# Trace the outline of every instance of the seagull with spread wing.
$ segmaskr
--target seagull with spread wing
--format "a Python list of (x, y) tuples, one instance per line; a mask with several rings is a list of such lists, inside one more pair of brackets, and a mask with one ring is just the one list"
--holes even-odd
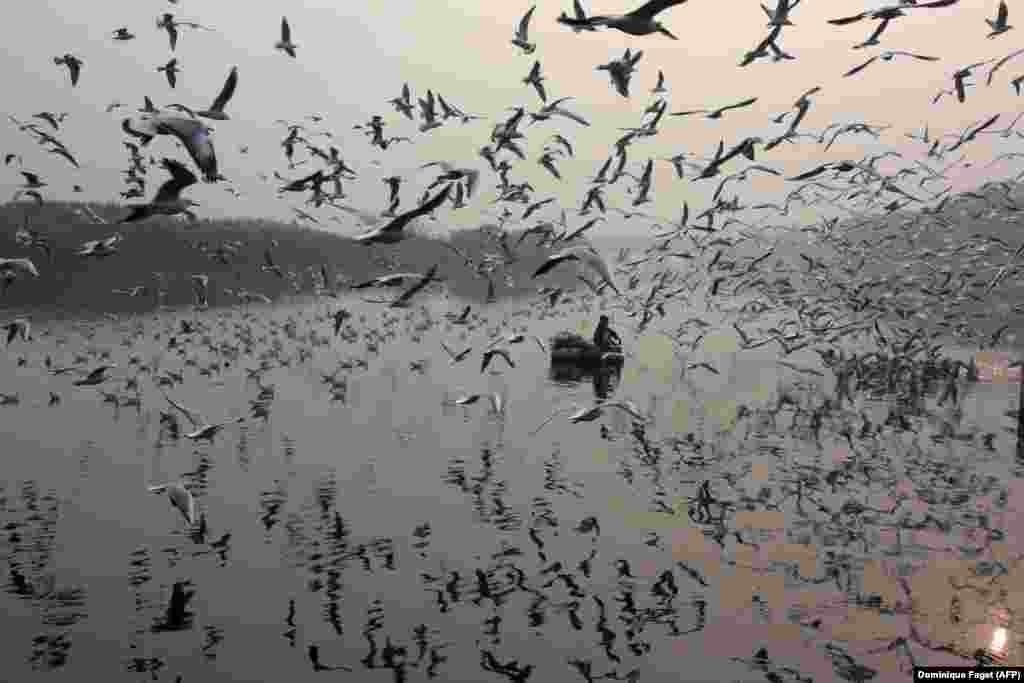
[(135, 222), (157, 215), (163, 215), (170, 216), (180, 214), (186, 214), (195, 220), (195, 215), (190, 211), (191, 207), (198, 206), (195, 201), (179, 196), (183, 190), (197, 182), (196, 176), (182, 164), (174, 160), (165, 158), (162, 163), (163, 168), (173, 176), (161, 186), (150, 203), (130, 207), (132, 212), (119, 222), (124, 223)]
[(672, 113), (671, 116), (683, 116), (700, 113), (706, 114), (706, 118), (713, 119), (720, 119), (726, 111), (737, 109), (749, 106), (757, 102), (758, 97), (752, 97), (736, 103), (724, 106), (720, 108), (712, 110), (705, 109), (691, 110)]
[(161, 390), (165, 398), (169, 404), (180, 412), (190, 421), (194, 428), (192, 432), (187, 433), (183, 436), (191, 440), (203, 440), (212, 441), (215, 435), (221, 431), (224, 427), (230, 424), (239, 424), (245, 421), (245, 417), (240, 417), (216, 423), (211, 423), (206, 420), (198, 413), (188, 409), (179, 403), (175, 401), (165, 392)]
[(229, 116), (223, 110), (234, 94), (238, 81), (238, 70), (237, 66), (233, 66), (220, 92), (215, 99), (209, 109), (196, 111), (196, 115), (202, 117), (215, 120), (228, 120)]
[(167, 493), (169, 500), (174, 508), (180, 512), (189, 525), (195, 524), (197, 520), (196, 504), (192, 495), (183, 483), (176, 482), (147, 486), (147, 490), (151, 493), (158, 494)]
[(621, 294), (607, 265), (598, 252), (591, 245), (577, 245), (565, 249), (548, 257), (545, 261), (534, 273), (532, 277), (536, 278), (550, 271), (559, 265), (571, 261), (581, 263), (597, 272), (616, 294)]
[(61, 57), (53, 57), (54, 64), (59, 66), (64, 65), (68, 70), (72, 86), (76, 86), (78, 82), (83, 64), (82, 60), (71, 54), (66, 54)]
[(643, 422), (649, 422), (649, 418), (641, 413), (637, 407), (629, 400), (596, 403), (594, 406), (579, 408), (575, 406), (556, 410), (529, 434), (534, 436), (559, 415), (572, 410), (576, 410), (569, 418), (570, 422), (574, 424), (593, 421), (600, 417), (609, 409), (616, 409), (622, 411), (634, 419)]
[(938, 57), (917, 54), (909, 52), (896, 50), (898, 51), (886, 51), (872, 57), (863, 63), (856, 66), (842, 75), (845, 77), (850, 77), (862, 71), (877, 60), (881, 59), (885, 61), (890, 61), (898, 56), (904, 56), (923, 61), (938, 61)]
[(451, 182), (445, 188), (416, 208), (401, 214), (382, 226), (358, 235), (353, 238), (357, 243), (364, 245), (377, 244), (394, 244), (406, 238), (405, 228), (416, 219), (428, 215), (441, 206), (448, 198), (452, 189)]
[(284, 52), (295, 59), (297, 46), (292, 42), (290, 26), (286, 17), (282, 17), (280, 32), (280, 40), (275, 44), (275, 48)]
[(687, 0), (650, 0), (640, 7), (628, 13), (620, 15), (608, 15), (592, 16), (588, 18), (587, 23), (591, 26), (602, 26), (618, 30), (624, 33), (635, 36), (641, 36), (660, 33), (678, 41), (678, 38), (654, 18), (663, 11), (672, 7), (682, 4)]
[(529, 24), (537, 5), (533, 5), (523, 16), (517, 26), (514, 38), (511, 42), (513, 45), (522, 49), (524, 54), (532, 54), (535, 50), (537, 46), (533, 43), (529, 42)]
[(1000, 0), (996, 18), (993, 20), (986, 18), (986, 22), (992, 31), (986, 37), (990, 39), (994, 38), (1012, 29), (1014, 27), (1008, 24), (1008, 8), (1005, 0)]

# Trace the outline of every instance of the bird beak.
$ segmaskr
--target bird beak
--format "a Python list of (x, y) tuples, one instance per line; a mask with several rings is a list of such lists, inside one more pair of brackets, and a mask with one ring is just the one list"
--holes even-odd
[(658, 27), (658, 31), (663, 34), (674, 40), (679, 40), (676, 36), (667, 29), (663, 27)]

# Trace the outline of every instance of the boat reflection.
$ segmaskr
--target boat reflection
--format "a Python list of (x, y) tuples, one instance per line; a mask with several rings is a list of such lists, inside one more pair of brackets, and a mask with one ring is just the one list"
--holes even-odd
[(596, 399), (605, 399), (615, 391), (621, 380), (622, 363), (591, 364), (587, 365), (568, 362), (562, 362), (552, 361), (549, 370), (549, 379), (553, 382), (566, 385), (576, 385), (587, 379), (591, 380)]

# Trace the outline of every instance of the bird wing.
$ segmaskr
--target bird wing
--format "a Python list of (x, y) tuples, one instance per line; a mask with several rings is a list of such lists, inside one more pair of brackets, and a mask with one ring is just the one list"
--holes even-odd
[(532, 278), (535, 278), (545, 274), (567, 260), (578, 260), (578, 256), (573, 253), (567, 253), (563, 252), (550, 257), (533, 273)]
[(237, 66), (233, 66), (223, 86), (221, 91), (215, 99), (211, 107), (211, 111), (222, 111), (233, 95), (237, 86), (238, 79), (237, 70)]
[(179, 403), (175, 402), (168, 394), (161, 389), (161, 392), (170, 405), (183, 414), (192, 424), (194, 428), (199, 429), (204, 426), (201, 416), (189, 410)]
[(410, 221), (416, 218), (429, 214), (441, 206), (448, 199), (453, 185), (450, 182), (445, 188), (432, 198), (427, 201), (422, 205), (399, 216), (386, 226), (381, 230), (399, 230)]
[(656, 15), (664, 10), (677, 5), (683, 4), (687, 0), (651, 0), (639, 8), (629, 13), (628, 16), (649, 21)]
[(520, 38), (524, 41), (528, 40), (528, 32), (529, 24), (537, 5), (533, 5), (524, 15), (519, 22), (517, 33), (519, 38)]
[(823, 164), (811, 170), (790, 178), (787, 180), (796, 181), (807, 180), (815, 177), (828, 170), (829, 166), (828, 164)]
[(167, 491), (173, 506), (177, 508), (183, 515), (189, 524), (194, 524), (196, 519), (196, 510), (195, 499), (185, 487), (179, 484), (168, 486)]
[(997, 24), (1001, 26), (1005, 25), (1008, 17), (1008, 8), (1005, 0), (1001, 0), (999, 5), (998, 12), (996, 20)]
[(852, 23), (861, 20), (867, 16), (868, 12), (864, 12), (859, 14), (837, 19), (829, 20), (828, 19), (828, 23), (835, 25), (844, 25)]
[(531, 431), (530, 436), (536, 435), (541, 429), (552, 421), (557, 417), (571, 410), (577, 410), (577, 406), (569, 406), (569, 407), (557, 409), (552, 413), (537, 427)]
[(997, 62), (989, 72), (987, 79), (987, 85), (991, 85), (992, 79), (996, 71), (1004, 65), (1008, 61), (1024, 52), (1024, 48), (1011, 53)]
[(728, 110), (740, 108), (751, 105), (757, 101), (758, 97), (753, 97), (737, 103), (723, 107), (719, 111), (723, 112)]
[(434, 280), (439, 266), (436, 263), (422, 278), (409, 289), (402, 294), (392, 302), (391, 306), (401, 306), (409, 300)]
[(877, 56), (873, 56), (866, 61), (861, 64), (854, 67), (842, 75), (845, 77), (848, 77), (856, 74), (863, 70), (877, 59)]
[(291, 41), (291, 36), (290, 27), (286, 17), (282, 17), (281, 28), (281, 36), (282, 42), (287, 43)]
[(172, 159), (163, 159), (163, 165), (164, 169), (171, 173), (171, 179), (165, 182), (158, 190), (153, 200), (153, 203), (161, 203), (176, 200), (183, 189), (197, 182), (196, 176), (182, 164)]
[(590, 125), (588, 121), (582, 117), (566, 109), (556, 106), (551, 109), (551, 113), (560, 115), (570, 119), (584, 126), (588, 126)]

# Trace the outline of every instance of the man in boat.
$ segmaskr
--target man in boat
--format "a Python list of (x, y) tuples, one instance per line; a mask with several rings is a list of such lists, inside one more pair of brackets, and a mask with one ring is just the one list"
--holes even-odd
[(610, 328), (608, 315), (601, 315), (593, 337), (593, 343), (600, 351), (618, 350), (622, 348), (622, 344), (621, 339), (617, 333)]

